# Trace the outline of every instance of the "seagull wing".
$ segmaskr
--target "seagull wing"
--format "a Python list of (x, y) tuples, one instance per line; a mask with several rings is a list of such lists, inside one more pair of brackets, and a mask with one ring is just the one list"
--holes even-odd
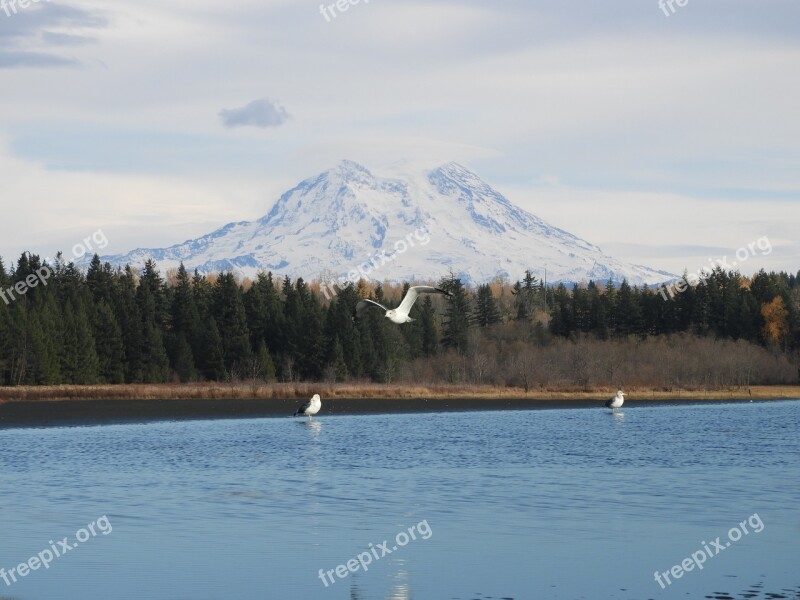
[(308, 400), (298, 407), (298, 408), (294, 414), (294, 416), (297, 416), (301, 414), (304, 414), (307, 409), (310, 408), (311, 404), (311, 400)]
[(447, 291), (437, 288), (429, 286), (414, 286), (409, 288), (409, 289), (398, 308), (396, 309), (398, 313), (408, 314), (418, 297), (422, 293), (428, 293), (443, 294), (448, 296), (450, 295)]
[(380, 308), (384, 310), (384, 312), (388, 310), (387, 308), (380, 304), (372, 300), (368, 299), (365, 299), (358, 302), (356, 306), (356, 316), (360, 317), (364, 309), (371, 306), (375, 306)]

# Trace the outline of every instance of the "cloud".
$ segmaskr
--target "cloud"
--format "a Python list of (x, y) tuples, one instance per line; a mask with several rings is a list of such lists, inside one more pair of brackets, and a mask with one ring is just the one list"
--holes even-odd
[(239, 108), (221, 110), (219, 114), (226, 128), (231, 128), (241, 126), (252, 126), (261, 128), (274, 127), (278, 127), (282, 125), (288, 120), (290, 116), (284, 107), (264, 97), (263, 99), (255, 100), (243, 107)]
[(76, 60), (45, 53), (29, 52), (0, 52), (0, 69), (7, 68), (24, 68), (28, 67), (39, 68), (61, 67), (66, 66), (73, 66), (79, 64)]
[[(0, 69), (25, 68), (49, 68), (80, 65), (80, 61), (71, 56), (64, 56), (51, 52), (52, 47), (63, 46), (71, 46), (95, 41), (77, 32), (107, 28), (108, 22), (104, 16), (81, 9), (63, 5), (49, 4), (39, 4), (3, 18), (3, 26), (0, 30)], [(51, 31), (56, 28), (62, 31)]]
[(93, 37), (56, 32), (46, 31), (42, 31), (42, 40), (50, 45), (57, 46), (75, 46), (93, 43), (97, 41), (95, 37)]

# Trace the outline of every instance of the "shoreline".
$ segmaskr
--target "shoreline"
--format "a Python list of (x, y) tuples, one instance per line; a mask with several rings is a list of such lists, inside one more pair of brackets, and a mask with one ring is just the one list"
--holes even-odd
[[(307, 398), (313, 393), (321, 393), (324, 406), (318, 417), (341, 415), (488, 410), (516, 410), (598, 408), (614, 393), (608, 388), (589, 390), (554, 389), (532, 391), (527, 394), (521, 389), (495, 388), (488, 386), (431, 386), (319, 384), (268, 384), (255, 391), (249, 385), (191, 384), (124, 386), (60, 386), (48, 388), (0, 388), (0, 427), (50, 426), (228, 418), (290, 417), (301, 399)], [(667, 405), (800, 399), (800, 386), (759, 386), (727, 390), (662, 390), (628, 388), (625, 407), (659, 404)]]
[[(554, 400), (565, 399), (598, 401), (608, 399), (616, 393), (617, 387), (597, 386), (552, 386), (531, 388), (527, 391), (520, 387), (501, 387), (489, 385), (440, 384), (401, 384), (347, 383), (280, 383), (239, 382), (235, 383), (106, 384), (94, 385), (22, 386), (0, 386), (0, 405), (19, 402), (47, 402), (103, 400), (107, 401), (128, 400), (151, 401), (194, 400), (254, 400), (307, 399), (317, 392), (325, 399), (357, 398), (394, 400), (423, 398), (434, 399), (464, 398), (492, 400)], [(770, 385), (714, 388), (668, 388), (653, 386), (623, 386), (627, 399), (640, 401), (700, 399), (711, 400), (800, 399), (800, 385)]]

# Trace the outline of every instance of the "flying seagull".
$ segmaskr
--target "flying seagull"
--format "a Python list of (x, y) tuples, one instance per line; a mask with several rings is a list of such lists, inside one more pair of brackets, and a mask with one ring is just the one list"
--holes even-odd
[(616, 396), (606, 401), (605, 406), (613, 411), (622, 406), (624, 402), (624, 394), (621, 390), (617, 390)]
[(299, 406), (293, 416), (298, 416), (303, 415), (308, 416), (308, 420), (311, 421), (313, 415), (317, 414), (321, 408), (321, 400), (319, 394), (314, 394), (311, 399)]
[(390, 319), (394, 323), (401, 324), (414, 321), (408, 314), (420, 294), (427, 293), (440, 294), (451, 296), (449, 292), (441, 289), (429, 286), (413, 286), (408, 289), (408, 291), (400, 304), (396, 309), (389, 309), (382, 305), (372, 300), (368, 299), (361, 300), (356, 307), (357, 315), (360, 315), (363, 309), (371, 305), (379, 307), (385, 311), (385, 317)]

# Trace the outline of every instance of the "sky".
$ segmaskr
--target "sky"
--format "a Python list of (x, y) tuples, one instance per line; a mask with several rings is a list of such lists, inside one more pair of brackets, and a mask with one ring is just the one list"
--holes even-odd
[(100, 254), (121, 254), (137, 247), (164, 247), (207, 233), (228, 222), (257, 219), (267, 213), (281, 192), (347, 158), (376, 170), (406, 159), (436, 166), (449, 161), (461, 162), (518, 205), (557, 226), (600, 246), (611, 256), (675, 273), (691, 272), (749, 246), (757, 249), (739, 267), (745, 274), (760, 269), (800, 270), (800, 4), (795, 0), (683, 0), (660, 6), (658, 0), (367, 1), (320, 4), (319, 0), (160, 1), (0, 0), (0, 254), (8, 265), (25, 250), (51, 257), (102, 229), (107, 245)]

